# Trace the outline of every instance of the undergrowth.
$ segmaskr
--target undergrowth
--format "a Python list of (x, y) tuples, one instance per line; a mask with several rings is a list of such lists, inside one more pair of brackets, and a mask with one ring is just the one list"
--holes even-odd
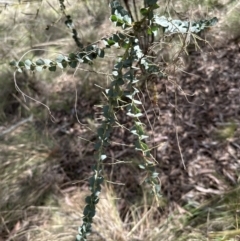
[[(157, 1), (145, 1), (145, 6), (138, 10), (140, 18), (133, 21), (129, 12), (117, 1), (112, 1), (110, 20), (119, 28), (116, 32), (104, 35), (97, 39), (92, 29), (87, 37), (80, 33), (74, 23), (76, 22), (73, 16), (67, 15), (68, 7), (60, 0), (60, 8), (65, 24), (72, 34), (75, 46), (70, 46), (70, 54), (60, 53), (54, 61), (51, 56), (42, 57), (35, 61), (31, 56), (27, 58), (22, 57), (10, 63), (20, 73), (29, 71), (35, 73), (47, 70), (53, 72), (69, 68), (74, 75), (85, 64), (91, 68), (85, 68), (86, 72), (97, 71), (98, 67), (93, 70), (92, 65), (100, 66), (104, 62), (100, 59), (106, 59), (111, 53), (110, 60), (115, 59), (115, 63), (111, 71), (98, 75), (109, 83), (99, 86), (103, 93), (103, 101), (98, 107), (102, 108), (99, 123), (96, 127), (97, 137), (94, 144), (94, 153), (95, 163), (92, 168), (92, 176), (89, 180), (90, 195), (86, 193), (85, 205), (79, 196), (66, 200), (67, 204), (73, 207), (71, 214), (77, 213), (77, 218), (70, 219), (74, 224), (74, 230), (76, 230), (76, 224), (81, 217), (81, 210), (83, 209), (83, 221), (78, 232), (77, 240), (86, 240), (88, 235), (92, 230), (93, 218), (100, 208), (108, 206), (117, 212), (114, 201), (108, 199), (104, 205), (100, 206), (104, 199), (100, 199), (103, 184), (105, 176), (103, 171), (110, 158), (108, 150), (110, 149), (112, 131), (118, 128), (124, 128), (134, 135), (134, 147), (141, 157), (134, 161), (139, 168), (144, 172), (143, 189), (148, 190), (143, 194), (148, 197), (152, 194), (151, 199), (142, 201), (144, 212), (140, 212), (137, 208), (132, 207), (132, 217), (137, 226), (130, 226), (128, 232), (123, 231), (120, 218), (112, 221), (115, 226), (116, 235), (112, 240), (124, 240), (136, 233), (141, 233), (140, 237), (150, 240), (146, 233), (142, 232), (138, 228), (142, 222), (146, 222), (146, 226), (151, 227), (157, 235), (152, 234), (151, 240), (159, 240), (163, 227), (156, 224), (148, 224), (149, 216), (158, 214), (158, 207), (164, 205), (161, 196), (161, 187), (155, 167), (158, 164), (153, 155), (154, 147), (149, 143), (145, 125), (140, 119), (145, 113), (144, 104), (141, 99), (141, 86), (151, 85), (149, 89), (152, 95), (152, 101), (154, 105), (155, 84), (172, 74), (181, 69), (181, 58), (187, 51), (187, 45), (192, 42), (196, 43), (200, 39), (198, 34), (212, 26), (217, 22), (217, 18), (190, 21), (181, 19), (167, 19), (167, 12), (159, 9)], [(57, 240), (59, 233), (64, 232), (64, 224), (70, 220), (64, 222), (57, 216), (52, 219), (59, 219), (59, 225), (54, 232), (54, 236), (49, 235), (49, 240)], [(19, 86), (19, 74), (15, 74), (15, 82), (17, 90), (27, 99), (29, 94)], [(118, 120), (118, 113), (124, 113), (132, 126), (126, 126)], [(161, 58), (166, 46), (170, 47), (170, 43), (174, 45), (172, 54), (166, 58)], [(102, 230), (94, 227), (95, 240), (105, 240), (101, 235)], [(39, 202), (32, 202), (36, 205), (47, 205), (48, 201), (43, 194)], [(36, 229), (33, 236), (36, 240), (42, 240), (41, 233), (39, 237)], [(89, 7), (88, 15), (95, 16), (94, 8)], [(48, 32), (55, 28), (56, 23), (47, 25)], [(54, 106), (49, 105), (51, 110), (63, 104), (61, 101)], [(73, 232), (64, 238), (73, 239)], [(69, 110), (70, 104), (66, 103), (65, 109)], [(161, 17), (156, 11), (166, 14)], [(59, 205), (54, 199), (49, 202)], [(89, 93), (84, 96), (91, 96), (93, 92)], [(38, 185), (38, 179), (36, 183), (32, 182), (33, 185)], [(99, 62), (95, 65), (96, 57)], [(100, 16), (99, 22), (104, 18)], [(109, 52), (111, 48), (117, 49)], [(110, 192), (109, 187), (106, 193)], [(173, 82), (177, 89), (177, 84)], [(143, 218), (138, 218), (143, 214)], [(49, 192), (53, 191), (50, 187)], [(150, 205), (151, 209), (147, 210)]]
[[(133, 126), (128, 130), (136, 137), (134, 145), (136, 151), (140, 151), (142, 158), (142, 163), (139, 163), (139, 167), (146, 173), (145, 181), (150, 191), (156, 198), (156, 204), (159, 204), (160, 192), (160, 186), (158, 174), (155, 170), (156, 161), (152, 154), (150, 148), (145, 140), (148, 137), (144, 131), (143, 124), (140, 119), (143, 114), (140, 108), (142, 104), (139, 98), (139, 92), (136, 83), (140, 81), (146, 81), (151, 78), (156, 80), (168, 75), (168, 71), (159, 64), (154, 62), (156, 54), (153, 49), (153, 38), (157, 36), (159, 28), (162, 34), (159, 38), (158, 46), (163, 40), (164, 36), (171, 35), (178, 35), (182, 44), (172, 59), (172, 65), (176, 67), (180, 57), (189, 43), (192, 36), (213, 25), (217, 22), (217, 18), (192, 22), (168, 19), (164, 16), (155, 15), (154, 11), (159, 8), (157, 1), (145, 1), (145, 7), (140, 9), (142, 17), (137, 21), (133, 22), (130, 14), (121, 5), (118, 1), (112, 1), (110, 5), (111, 9), (111, 14), (110, 19), (116, 26), (120, 27), (124, 30), (116, 33), (108, 37), (104, 37), (99, 41), (85, 47), (82, 42), (75, 27), (71, 16), (66, 14), (66, 7), (63, 1), (59, 1), (61, 10), (66, 19), (65, 24), (72, 32), (73, 39), (80, 50), (76, 53), (71, 53), (67, 56), (59, 55), (55, 61), (48, 59), (38, 59), (35, 63), (29, 59), (23, 61), (14, 61), (10, 63), (20, 72), (24, 70), (39, 71), (46, 69), (53, 72), (58, 68), (64, 69), (68, 66), (76, 68), (81, 64), (86, 63), (92, 66), (94, 58), (104, 58), (106, 49), (112, 47), (123, 48), (124, 52), (118, 58), (109, 77), (111, 80), (110, 86), (105, 90), (106, 104), (102, 106), (103, 116), (100, 126), (97, 131), (98, 140), (94, 144), (96, 164), (93, 167), (93, 175), (89, 180), (91, 194), (85, 198), (86, 205), (83, 212), (83, 223), (78, 231), (77, 240), (86, 240), (89, 233), (91, 234), (93, 219), (96, 213), (96, 206), (99, 201), (99, 196), (101, 192), (101, 185), (104, 179), (103, 172), (104, 163), (108, 159), (106, 151), (109, 146), (111, 133), (113, 128), (118, 126), (123, 128), (122, 124), (118, 122), (116, 115), (119, 109), (124, 109), (126, 113), (133, 121)], [(20, 89), (15, 78), (15, 83), (16, 87), (22, 94), (24, 98), (27, 97)], [(124, 96), (129, 101), (123, 101)]]

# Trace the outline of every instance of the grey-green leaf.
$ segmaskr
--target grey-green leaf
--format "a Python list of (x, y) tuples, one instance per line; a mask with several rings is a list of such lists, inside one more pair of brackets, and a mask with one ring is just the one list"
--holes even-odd
[(18, 62), (16, 61), (12, 61), (8, 64), (11, 66), (17, 66), (18, 64)]
[(40, 59), (39, 58), (36, 62), (36, 65), (44, 65), (45, 64), (44, 60)]
[(32, 61), (28, 59), (26, 60), (25, 61), (25, 67), (26, 65), (30, 67), (32, 63)]
[(36, 71), (41, 72), (43, 68), (42, 66), (36, 66), (35, 70), (36, 68)]

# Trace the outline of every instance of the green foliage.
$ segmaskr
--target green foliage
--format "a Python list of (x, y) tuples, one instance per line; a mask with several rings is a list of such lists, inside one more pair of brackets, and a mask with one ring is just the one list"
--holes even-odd
[(78, 33), (74, 26), (73, 21), (70, 15), (67, 15), (65, 11), (66, 7), (64, 3), (64, 0), (59, 0), (60, 6), (60, 8), (62, 12), (66, 19), (65, 21), (65, 25), (72, 31), (73, 37), (74, 40), (76, 44), (80, 49), (83, 48), (83, 44), (81, 42), (80, 38), (78, 37)]
[[(96, 206), (99, 200), (99, 196), (101, 192), (101, 184), (104, 180), (103, 173), (103, 168), (104, 162), (107, 158), (106, 150), (110, 142), (111, 133), (114, 127), (118, 122), (115, 113), (120, 106), (120, 102), (124, 97), (129, 100), (123, 107), (127, 115), (132, 118), (133, 125), (130, 131), (135, 137), (135, 150), (140, 152), (143, 161), (139, 164), (139, 168), (146, 173), (145, 183), (158, 202), (161, 195), (161, 189), (158, 174), (155, 170), (156, 161), (152, 155), (151, 150), (146, 141), (148, 137), (144, 131), (143, 124), (140, 119), (143, 115), (141, 106), (143, 105), (138, 97), (139, 91), (136, 84), (140, 81), (138, 72), (147, 80), (151, 75), (157, 79), (165, 74), (158, 63), (144, 53), (141, 43), (142, 33), (156, 36), (159, 29), (163, 29), (163, 34), (177, 34), (181, 35), (194, 33), (198, 33), (206, 28), (215, 25), (218, 19), (203, 20), (194, 22), (168, 19), (164, 16), (158, 16), (153, 11), (159, 8), (156, 0), (144, 0), (145, 8), (139, 9), (142, 17), (139, 21), (133, 22), (129, 14), (121, 5), (117, 0), (112, 1), (110, 5), (111, 9), (111, 14), (110, 19), (116, 26), (121, 27), (124, 31), (115, 33), (92, 44), (84, 47), (79, 38), (71, 17), (65, 13), (66, 7), (63, 0), (59, 1), (61, 10), (66, 18), (65, 25), (72, 30), (74, 40), (79, 50), (77, 53), (71, 53), (67, 56), (60, 54), (55, 60), (47, 59), (39, 59), (35, 61), (29, 59), (17, 61), (13, 61), (9, 64), (14, 67), (18, 72), (23, 72), (23, 70), (40, 71), (47, 69), (53, 72), (58, 68), (63, 69), (70, 67), (75, 69), (80, 64), (87, 64), (92, 65), (97, 57), (104, 58), (106, 50), (113, 47), (123, 49), (124, 53), (118, 58), (112, 70), (111, 77), (112, 80), (109, 86), (105, 91), (105, 95), (107, 98), (107, 103), (102, 107), (103, 119), (100, 126), (97, 131), (97, 140), (94, 146), (96, 163), (93, 168), (93, 175), (89, 178), (90, 195), (85, 198), (86, 204), (83, 213), (83, 222), (78, 231), (77, 240), (80, 241), (87, 240), (87, 236), (91, 231), (93, 219), (96, 213)], [(153, 46), (149, 45), (147, 50)], [(100, 42), (103, 43), (100, 48)]]
[(215, 17), (209, 20), (204, 20), (196, 21), (192, 22), (188, 21), (174, 20), (168, 19), (164, 16), (158, 17), (159, 16), (155, 16), (154, 19), (154, 23), (156, 23), (158, 25), (163, 27), (165, 33), (185, 33), (189, 32), (194, 33), (198, 33), (203, 30), (210, 27), (215, 25), (218, 21), (219, 20)]
[(132, 22), (131, 18), (126, 10), (122, 7), (118, 1), (112, 1), (110, 5), (111, 6), (111, 10), (112, 14), (110, 17), (110, 20), (115, 23), (116, 26), (120, 26), (124, 29), (131, 26), (131, 22)]

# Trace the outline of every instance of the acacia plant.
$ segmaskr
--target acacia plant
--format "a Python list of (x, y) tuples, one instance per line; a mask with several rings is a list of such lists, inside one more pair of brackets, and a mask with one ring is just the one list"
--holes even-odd
[[(76, 53), (71, 53), (67, 56), (63, 55), (59, 55), (55, 60), (41, 58), (35, 61), (29, 59), (16, 61), (10, 63), (19, 73), (24, 70), (37, 71), (47, 70), (55, 72), (57, 68), (64, 69), (68, 67), (75, 68), (82, 64), (93, 65), (96, 58), (105, 58), (105, 52), (110, 48), (114, 47), (118, 49), (123, 49), (123, 54), (117, 57), (117, 60), (112, 69), (111, 76), (111, 83), (105, 91), (107, 102), (102, 108), (102, 113), (103, 117), (100, 126), (97, 131), (97, 140), (95, 144), (95, 164), (93, 168), (93, 174), (89, 180), (90, 195), (85, 198), (86, 205), (83, 211), (83, 217), (82, 224), (79, 228), (76, 240), (80, 241), (87, 240), (87, 235), (91, 232), (91, 228), (96, 211), (96, 206), (99, 201), (101, 190), (101, 185), (104, 180), (103, 173), (103, 167), (104, 163), (107, 158), (106, 152), (109, 147), (110, 139), (113, 128), (118, 122), (116, 115), (116, 111), (120, 108), (125, 110), (126, 115), (132, 118), (133, 124), (130, 130), (135, 137), (135, 150), (141, 153), (142, 161), (139, 165), (146, 177), (145, 182), (150, 191), (158, 201), (160, 197), (160, 186), (158, 174), (154, 169), (157, 164), (145, 139), (148, 137), (144, 130), (141, 118), (143, 115), (141, 107), (143, 104), (138, 97), (138, 82), (153, 79), (160, 82), (162, 76), (167, 77), (167, 73), (164, 68), (164, 64), (155, 61), (156, 54), (153, 49), (171, 37), (177, 36), (181, 43), (181, 47), (171, 63), (176, 64), (181, 54), (186, 51), (186, 47), (190, 40), (198, 38), (197, 34), (203, 30), (215, 24), (217, 20), (215, 17), (209, 20), (189, 21), (183, 21), (164, 16), (160, 16), (155, 13), (159, 6), (156, 0), (144, 0), (144, 8), (138, 9), (134, 1), (135, 12), (140, 12), (141, 18), (134, 21), (128, 5), (126, 4), (128, 11), (122, 6), (118, 0), (111, 1), (110, 6), (111, 11), (110, 20), (115, 26), (119, 27), (118, 31), (99, 40), (85, 47), (82, 43), (73, 24), (71, 16), (67, 15), (64, 0), (59, 0), (60, 8), (66, 19), (65, 23), (67, 27), (71, 29), (75, 43), (79, 49)], [(123, 103), (122, 99), (128, 99), (128, 101)], [(153, 42), (153, 37), (157, 40)]]

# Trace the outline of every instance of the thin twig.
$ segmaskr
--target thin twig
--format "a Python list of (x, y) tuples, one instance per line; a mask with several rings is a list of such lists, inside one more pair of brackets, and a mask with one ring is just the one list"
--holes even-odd
[(19, 127), (20, 126), (28, 122), (32, 122), (33, 121), (33, 117), (31, 114), (31, 116), (21, 121), (20, 121), (9, 128), (0, 133), (0, 136), (4, 136), (4, 135), (9, 133), (13, 131)]

